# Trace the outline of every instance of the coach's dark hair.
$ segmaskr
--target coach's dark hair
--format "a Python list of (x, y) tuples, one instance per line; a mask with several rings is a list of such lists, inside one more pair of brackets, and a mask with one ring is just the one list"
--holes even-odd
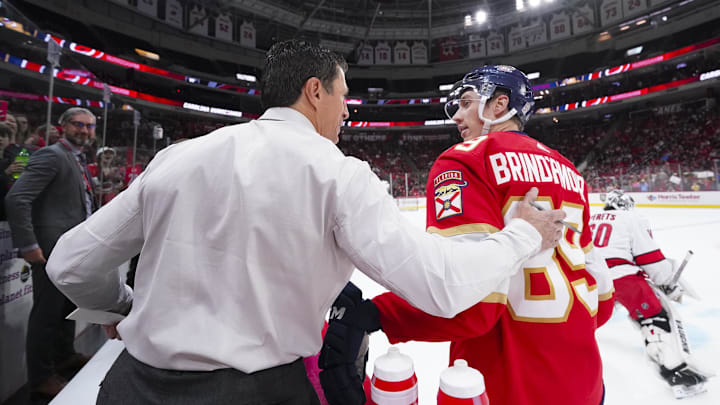
[(286, 107), (295, 103), (301, 95), (302, 89), (309, 78), (316, 77), (320, 80), (324, 88), (328, 93), (332, 93), (332, 83), (337, 76), (338, 65), (343, 71), (347, 71), (348, 67), (343, 57), (329, 50), (308, 42), (300, 40), (289, 40), (274, 44), (266, 54), (263, 76), (261, 84), (261, 101), (264, 109), (275, 107)]

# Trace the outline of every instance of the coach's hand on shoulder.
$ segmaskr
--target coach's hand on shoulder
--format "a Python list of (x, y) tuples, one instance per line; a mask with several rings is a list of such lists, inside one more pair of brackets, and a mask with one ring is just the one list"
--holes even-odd
[(331, 405), (363, 405), (366, 399), (363, 388), (363, 384), (368, 353), (367, 346), (368, 334), (381, 328), (378, 309), (372, 301), (362, 299), (362, 292), (353, 284), (349, 282), (335, 301), (331, 309), (329, 322), (318, 362), (320, 370), (320, 380), (326, 398)]
[(556, 247), (562, 235), (563, 226), (561, 222), (566, 216), (565, 212), (559, 209), (553, 210), (541, 211), (531, 206), (530, 203), (536, 201), (538, 194), (538, 188), (532, 187), (525, 195), (524, 199), (518, 204), (514, 217), (523, 219), (528, 222), (541, 234), (542, 240), (542, 245), (541, 250), (543, 250)]

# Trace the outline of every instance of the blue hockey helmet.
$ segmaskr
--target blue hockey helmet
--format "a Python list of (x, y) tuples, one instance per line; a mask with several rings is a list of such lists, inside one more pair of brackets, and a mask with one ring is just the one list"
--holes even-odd
[[(478, 110), (478, 116), (485, 122), (483, 133), (487, 133), (490, 126), (509, 120), (512, 116), (516, 116), (524, 126), (533, 113), (534, 100), (530, 81), (524, 73), (513, 66), (503, 65), (488, 65), (476, 69), (466, 74), (462, 80), (456, 83), (448, 98), (445, 108), (446, 115), (451, 119), (457, 111), (460, 97), (468, 90), (473, 90), (477, 93), (481, 100)], [(493, 121), (487, 120), (482, 114), (486, 103), (493, 95), (498, 88), (509, 93), (508, 113)]]

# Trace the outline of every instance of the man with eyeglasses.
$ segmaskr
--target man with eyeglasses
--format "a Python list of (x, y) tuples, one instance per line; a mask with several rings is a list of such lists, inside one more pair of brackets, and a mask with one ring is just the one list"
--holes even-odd
[(91, 178), (82, 148), (94, 135), (96, 120), (92, 112), (86, 109), (74, 107), (65, 111), (58, 120), (64, 133), (57, 143), (40, 149), (31, 155), (25, 170), (9, 191), (5, 200), (7, 214), (14, 246), (19, 249), (24, 259), (32, 265), (33, 291), (33, 306), (29, 319), (26, 347), (29, 386), (33, 396), (52, 397), (62, 389), (66, 382), (65, 377), (80, 369), (88, 358), (75, 352), (73, 344), (75, 331), (75, 322), (65, 320), (65, 316), (74, 309), (73, 305), (48, 279), (45, 269), (46, 260), (61, 235), (90, 216), (96, 208), (96, 202), (91, 183)]

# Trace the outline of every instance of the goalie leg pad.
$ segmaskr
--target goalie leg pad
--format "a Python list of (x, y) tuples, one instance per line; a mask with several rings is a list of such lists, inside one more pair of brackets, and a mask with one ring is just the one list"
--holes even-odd
[(641, 328), (641, 332), (644, 337), (647, 355), (656, 363), (664, 368), (672, 370), (684, 363), (683, 346), (679, 344), (680, 340), (678, 333), (668, 315), (667, 311), (663, 309), (656, 315), (646, 319), (638, 319)]

